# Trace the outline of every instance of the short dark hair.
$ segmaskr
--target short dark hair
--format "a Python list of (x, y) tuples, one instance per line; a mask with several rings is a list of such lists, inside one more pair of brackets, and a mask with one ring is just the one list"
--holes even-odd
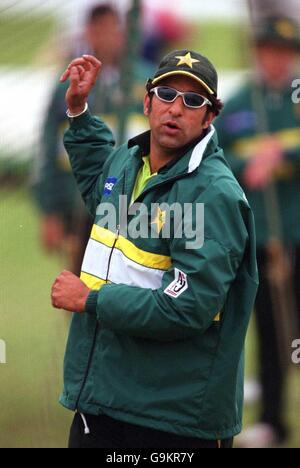
[(220, 114), (224, 107), (224, 104), (221, 99), (218, 98), (213, 95), (209, 95), (208, 98), (212, 104), (212, 112), (217, 116)]
[(93, 7), (89, 12), (87, 16), (87, 24), (89, 24), (93, 23), (99, 19), (100, 18), (109, 14), (114, 16), (120, 20), (120, 16), (118, 11), (111, 4), (107, 3), (103, 4), (100, 4)]

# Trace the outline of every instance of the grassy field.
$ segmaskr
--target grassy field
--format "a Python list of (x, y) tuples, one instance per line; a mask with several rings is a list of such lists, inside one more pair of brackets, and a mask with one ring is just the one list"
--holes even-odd
[(184, 41), (178, 46), (185, 48), (190, 46), (194, 49), (199, 51), (211, 59), (218, 70), (227, 70), (242, 69), (249, 66), (249, 62), (247, 59), (247, 37), (245, 29), (242, 25), (234, 23), (235, 24), (226, 23), (207, 22), (203, 23), (195, 23), (194, 27), (194, 31), (191, 38), (191, 43), (187, 45)]
[(50, 36), (54, 26), (54, 19), (50, 16), (32, 16), (29, 11), (28, 13), (9, 16), (0, 15), (0, 66), (28, 66), (34, 60), (41, 49)]
[[(1, 260), (0, 277), (1, 290), (0, 301), (0, 339), (5, 340), (7, 347), (7, 364), (0, 367), (0, 447), (65, 447), (66, 443), (71, 414), (60, 407), (57, 401), (62, 386), (62, 362), (68, 325), (68, 320), (65, 315), (52, 309), (49, 303), (50, 288), (54, 278), (63, 267), (57, 259), (46, 257), (39, 246), (37, 217), (26, 190), (20, 189), (15, 192), (0, 190), (0, 256)], [(299, 416), (300, 403), (299, 380), (299, 369), (295, 369), (291, 376), (289, 387), (290, 397), (287, 402), (287, 417), (292, 429), (292, 436), (289, 442), (289, 447), (300, 447)], [(248, 373), (254, 374), (255, 370), (254, 354), (255, 342), (251, 331), (248, 341)], [(249, 423), (255, 420), (258, 407), (246, 408), (245, 422)]]
[[(299, 421), (300, 405), (300, 367), (295, 365), (290, 367), (286, 395), (286, 401), (284, 411), (285, 417), (285, 421), (290, 431), (290, 435), (289, 439), (283, 448), (300, 448), (300, 425)], [(256, 347), (255, 326), (253, 322), (247, 338), (246, 355), (246, 373), (248, 377), (254, 378), (257, 374), (257, 356)], [(244, 415), (244, 427), (256, 423), (260, 413), (260, 405), (259, 404), (246, 405)]]
[(13, 193), (2, 190), (0, 196), (0, 256), (1, 260), (0, 277), (1, 290), (0, 303), (0, 338), (6, 342), (7, 350), (7, 365), (0, 365), (0, 447), (58, 447), (65, 446), (70, 417), (69, 413), (60, 407), (57, 402), (62, 382), (62, 360), (65, 344), (67, 328), (66, 316), (50, 308), (49, 299), (51, 284), (61, 269), (60, 262), (53, 258), (45, 257), (39, 246), (37, 219), (26, 192), (22, 190)]
[[(54, 19), (51, 15), (41, 16), (37, 14), (33, 15), (29, 11), (24, 14), (17, 14), (9, 16), (0, 15), (0, 66), (27, 66), (36, 61), (37, 57), (42, 49), (46, 54), (47, 44), (52, 34), (54, 34), (56, 25)], [(230, 69), (239, 69), (245, 67), (245, 54), (242, 53), (241, 46), (245, 41), (245, 28), (238, 24), (209, 22), (201, 23), (197, 22), (191, 26), (190, 37), (176, 46), (182, 48), (190, 47), (198, 50), (210, 57), (217, 67), (219, 69), (225, 70)], [(53, 43), (49, 41), (49, 49), (53, 47)]]

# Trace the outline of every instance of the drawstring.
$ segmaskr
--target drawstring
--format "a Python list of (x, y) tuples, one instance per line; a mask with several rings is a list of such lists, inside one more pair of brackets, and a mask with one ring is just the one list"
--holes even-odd
[(90, 430), (87, 424), (87, 421), (85, 416), (83, 415), (85, 414), (79, 413), (84, 425), (84, 433), (85, 435), (89, 435), (90, 434)]

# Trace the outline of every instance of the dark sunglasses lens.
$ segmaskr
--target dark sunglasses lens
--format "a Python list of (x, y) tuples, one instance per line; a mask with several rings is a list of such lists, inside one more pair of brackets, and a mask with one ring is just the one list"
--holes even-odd
[(185, 93), (185, 101), (187, 106), (192, 107), (198, 107), (202, 106), (204, 102), (204, 98), (201, 96), (195, 93)]
[(158, 97), (166, 101), (171, 102), (175, 99), (177, 94), (176, 91), (170, 88), (164, 87), (160, 87), (162, 88), (158, 88)]

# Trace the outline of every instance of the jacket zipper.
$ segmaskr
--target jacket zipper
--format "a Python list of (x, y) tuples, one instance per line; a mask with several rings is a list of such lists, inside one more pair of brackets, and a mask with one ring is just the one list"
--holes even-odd
[[(100, 326), (99, 322), (97, 321), (94, 334), (93, 341), (90, 353), (86, 370), (82, 385), (77, 398), (75, 407), (77, 412), (78, 410), (78, 405), (85, 386), (86, 384), (89, 373), (94, 352), (98, 333)], [(118, 224), (113, 246), (112, 246), (108, 262), (108, 264), (105, 283), (108, 283), (109, 276), (112, 258), (113, 253), (120, 235), (121, 226), (119, 225)], [(125, 170), (122, 190), (122, 194), (124, 195), (125, 189), (126, 176), (126, 172)]]
[[(80, 390), (78, 396), (75, 407), (75, 410), (78, 411), (78, 405), (85, 386), (86, 384), (90, 369), (93, 356), (95, 348), (96, 342), (97, 337), (100, 326), (99, 322), (97, 321), (94, 334), (92, 346), (90, 353), (86, 370), (82, 385)], [(117, 226), (117, 231), (116, 233), (114, 242), (110, 253), (107, 270), (106, 278), (105, 282), (108, 283), (109, 276), (112, 258), (113, 253), (115, 249), (120, 233), (120, 226)]]
[[(99, 322), (97, 321), (94, 334), (93, 341), (89, 357), (87, 366), (82, 385), (77, 398), (75, 406), (75, 411), (78, 411), (78, 407), (80, 399), (86, 384), (89, 373), (94, 352), (98, 333), (100, 326)], [(106, 285), (108, 282), (109, 276), (112, 258), (120, 233), (120, 225), (118, 225), (113, 246), (112, 246), (109, 258), (108, 263), (106, 278)], [(161, 183), (154, 187), (160, 187), (169, 183), (183, 178), (185, 174), (181, 174), (168, 180)], [(139, 198), (152, 190), (153, 186), (150, 189), (146, 190), (141, 194)], [(126, 174), (124, 174), (124, 180), (122, 193), (124, 194), (125, 190), (125, 184)]]

